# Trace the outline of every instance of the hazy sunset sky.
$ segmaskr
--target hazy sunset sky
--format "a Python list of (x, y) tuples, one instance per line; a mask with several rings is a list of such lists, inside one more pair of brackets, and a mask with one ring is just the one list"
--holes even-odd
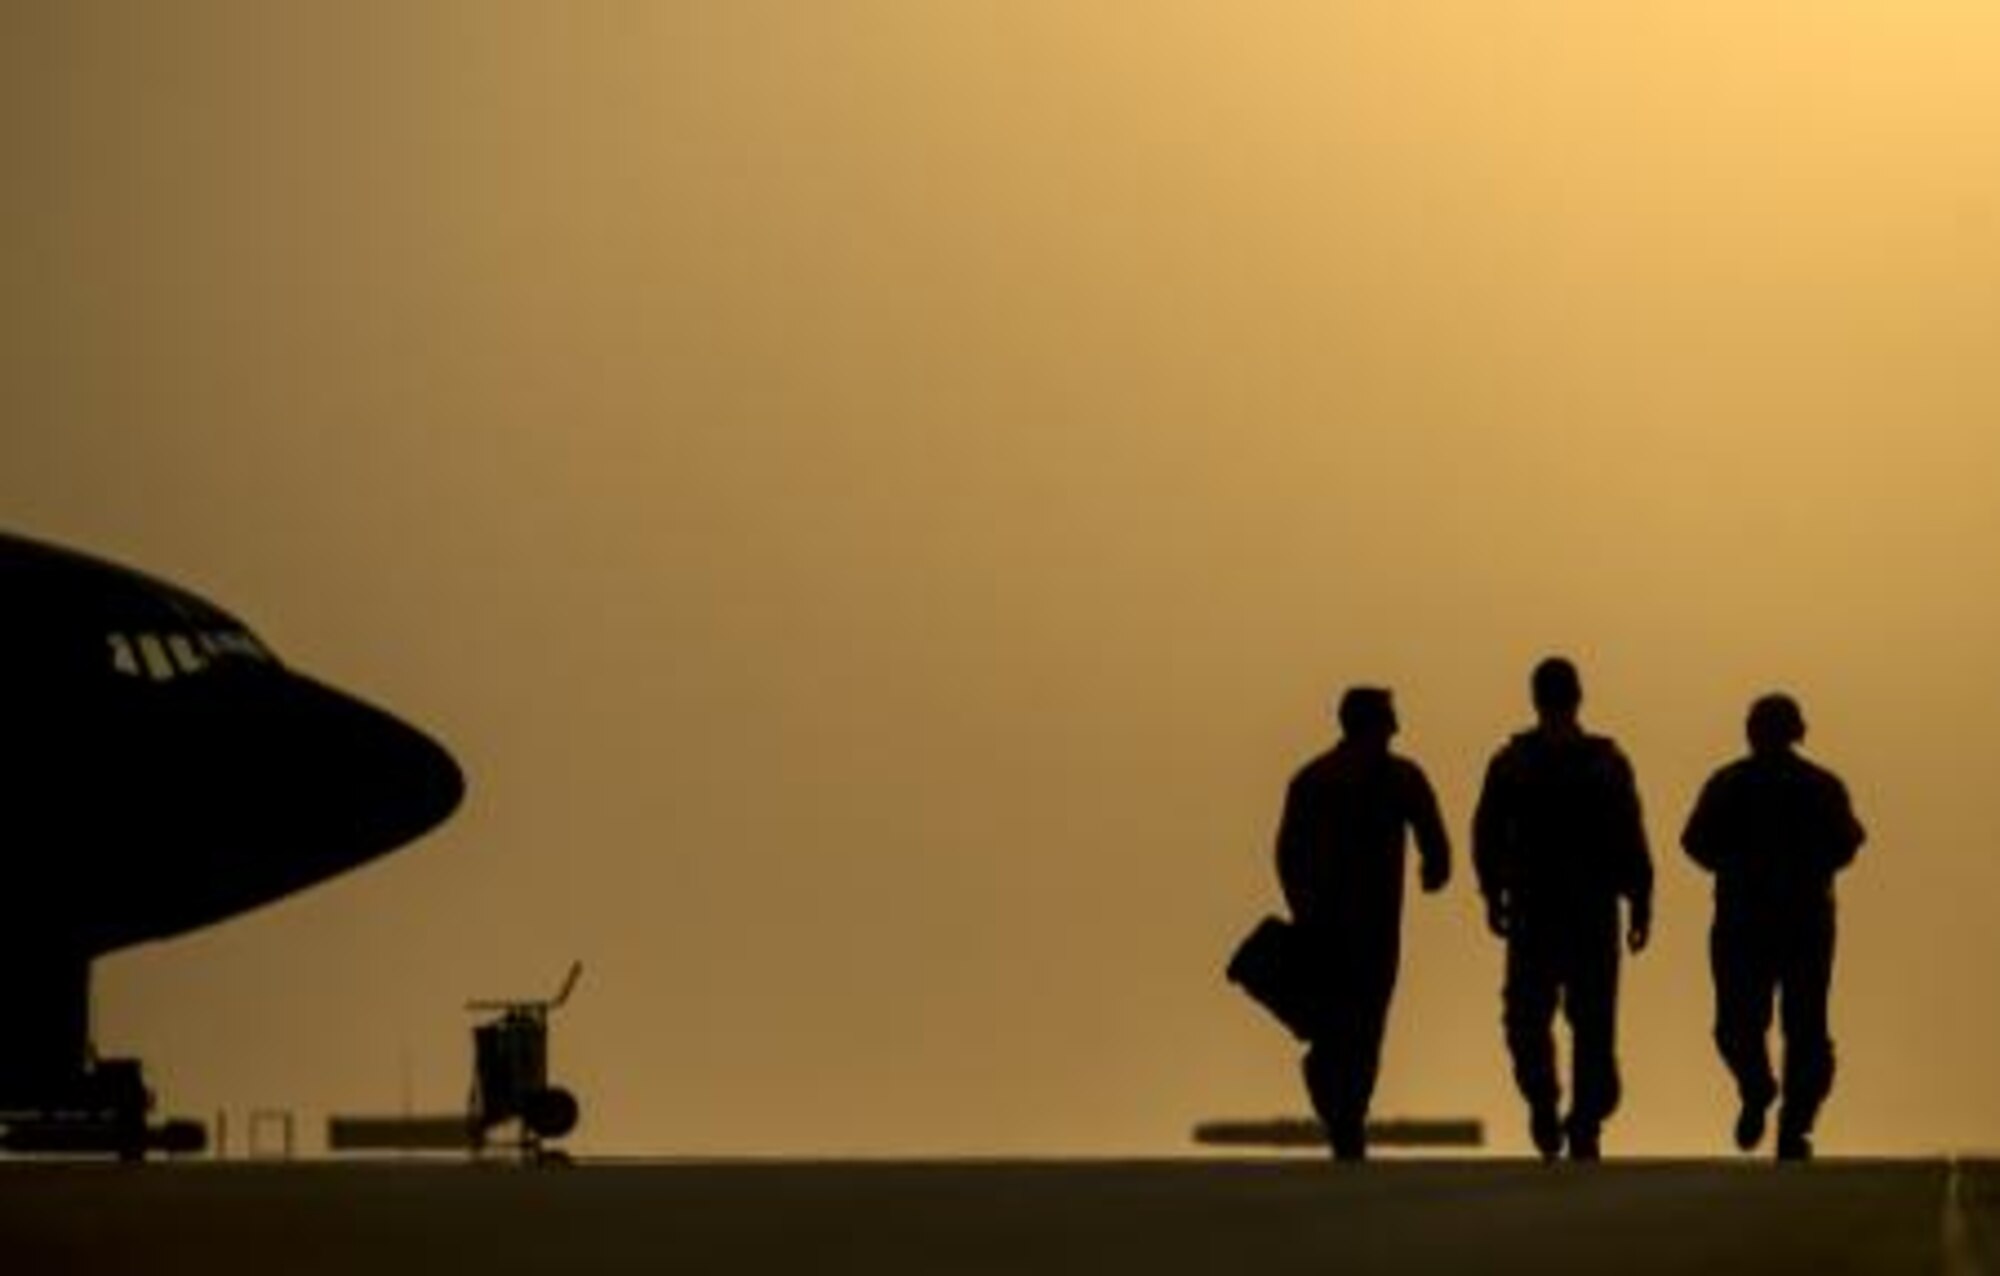
[(1220, 978), (1230, 946), (1278, 898), (1269, 849), (1285, 779), (1329, 734), (1327, 702), (1347, 682), (1387, 682), (1447, 810), (1460, 874), (1443, 898), (1413, 896), (1377, 1114), (1484, 1116), (1503, 1151), (1527, 1146), (1499, 1032), (1500, 948), (1482, 929), (1464, 842), (1485, 759), (1527, 717), (1527, 669), (1552, 649), (1582, 665), (1588, 722), (1619, 737), (1636, 764), (1662, 882), (1655, 948), (1626, 969), (1621, 1030), (1627, 1098), (1608, 1152), (1722, 1152), (1735, 1099), (1708, 1040), (1707, 891), (1677, 837), (1701, 778), (1736, 752), (1749, 698), (1782, 685), (1805, 703), (1811, 753), (1846, 776), (1872, 839), (1844, 882), (1834, 1015), (1841, 1071), (1820, 1140), (1833, 1153), (2000, 1146), (2000, 356), (2000, 11), (1982, 0), (927, 0), (76, 2), (7, 5), (0, 27), (0, 524), (149, 568), (238, 610), (288, 662), (409, 716), (453, 747), (472, 783), (461, 815), (408, 851), (268, 910), (100, 963), (99, 1043), (145, 1056), (172, 1111), (449, 1109), (465, 1096), (467, 996), (537, 993), (581, 957), (587, 975), (555, 1029), (556, 1071), (583, 1095), (585, 1152), (1148, 1153), (1183, 1151), (1196, 1118), (1304, 1111), (1291, 1044)]

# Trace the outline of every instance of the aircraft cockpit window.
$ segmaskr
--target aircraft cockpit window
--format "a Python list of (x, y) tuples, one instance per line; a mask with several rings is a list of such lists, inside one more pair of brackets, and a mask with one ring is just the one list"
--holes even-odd
[(178, 671), (184, 674), (198, 673), (208, 665), (208, 659), (196, 649), (195, 642), (191, 636), (183, 634), (174, 634), (167, 637), (167, 645)]
[(159, 635), (143, 634), (138, 637), (139, 650), (148, 677), (155, 681), (166, 681), (174, 676), (174, 669)]
[(239, 655), (269, 663), (275, 662), (270, 652), (249, 632), (241, 630), (207, 631), (201, 635), (202, 644), (210, 653), (218, 655)]
[(122, 676), (161, 682), (201, 673), (218, 661), (240, 658), (275, 664), (274, 656), (253, 636), (242, 630), (209, 630), (196, 633), (114, 633), (107, 635), (111, 669)]
[(121, 634), (111, 634), (108, 639), (110, 645), (112, 668), (120, 674), (135, 677), (141, 673), (137, 655), (131, 640), (128, 636)]

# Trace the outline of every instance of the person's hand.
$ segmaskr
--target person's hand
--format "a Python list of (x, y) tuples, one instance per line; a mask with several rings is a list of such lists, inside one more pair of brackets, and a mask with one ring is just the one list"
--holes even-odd
[(1444, 889), (1450, 879), (1450, 870), (1448, 861), (1438, 860), (1424, 860), (1420, 867), (1420, 882), (1424, 892), (1434, 894)]
[(1629, 951), (1635, 955), (1644, 951), (1650, 942), (1651, 926), (1650, 909), (1635, 909), (1632, 914), (1626, 940)]
[(1487, 925), (1492, 934), (1505, 939), (1509, 931), (1510, 915), (1505, 894), (1497, 892), (1485, 898)]

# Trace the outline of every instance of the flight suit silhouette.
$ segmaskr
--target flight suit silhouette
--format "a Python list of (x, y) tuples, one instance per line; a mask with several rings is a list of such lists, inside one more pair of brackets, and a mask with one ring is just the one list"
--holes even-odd
[(1810, 1157), (1809, 1135), (1834, 1078), (1834, 1053), (1827, 1018), (1835, 940), (1834, 876), (1850, 863), (1866, 837), (1839, 778), (1793, 751), (1804, 735), (1804, 718), (1790, 697), (1771, 694), (1752, 705), (1748, 726), (1752, 752), (1718, 770), (1703, 788), (1682, 836), (1683, 847), (1692, 859), (1715, 877), (1715, 911), (1709, 946), (1716, 999), (1715, 1043), (1736, 1081), (1742, 1104), (1736, 1139), (1746, 1152), (1761, 1142), (1766, 1110), (1780, 1093), (1766, 1046), (1775, 999), (1780, 1002), (1785, 1048), (1778, 1153), (1784, 1160)]
[(1388, 750), (1397, 723), (1387, 691), (1358, 687), (1343, 696), (1340, 712), (1344, 738), (1332, 749), (1307, 763), (1289, 783), (1277, 840), (1277, 868), (1287, 903), (1318, 969), (1325, 971), (1325, 993), (1303, 1068), (1307, 1088), (1337, 1156), (1355, 1160), (1365, 1155), (1365, 1122), (1379, 1070), (1381, 1044), (1398, 970), (1407, 833), (1415, 833), (1425, 891), (1441, 890), (1449, 878), (1449, 844), (1433, 790), (1417, 764)]
[[(1565, 1137), (1576, 1159), (1596, 1158), (1601, 1124), (1617, 1107), (1622, 1093), (1615, 1048), (1621, 897), (1631, 905), (1630, 945), (1635, 954), (1646, 945), (1650, 927), (1653, 875), (1632, 768), (1613, 740), (1582, 731), (1574, 718), (1582, 693), (1573, 667), (1556, 657), (1538, 669), (1534, 680), (1540, 725), (1511, 738), (1489, 765), (1474, 820), (1474, 865), (1492, 929), (1508, 942), (1502, 1017), (1517, 1087), (1529, 1105), (1531, 1137), (1545, 1157), (1558, 1155)], [(1572, 1041), (1572, 1096), (1568, 1119), (1559, 1118), (1560, 1088), (1552, 1023), (1559, 1006), (1569, 1023)]]

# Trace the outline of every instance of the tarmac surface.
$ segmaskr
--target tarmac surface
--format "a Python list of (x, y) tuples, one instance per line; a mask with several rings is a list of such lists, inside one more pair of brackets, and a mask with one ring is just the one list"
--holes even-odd
[(138, 1166), (11, 1163), (0, 1166), (0, 1272), (38, 1273), (538, 1273), (708, 1272), (1009, 1273), (1537, 1273), (1775, 1272), (2000, 1274), (2000, 1162), (1826, 1161), (1803, 1167), (1750, 1162), (1625, 1162), (1549, 1166), (1505, 1160), (1378, 1162), (1356, 1168), (1298, 1159), (1131, 1162), (845, 1162), (595, 1163), (547, 1170), (426, 1162), (198, 1163)]

